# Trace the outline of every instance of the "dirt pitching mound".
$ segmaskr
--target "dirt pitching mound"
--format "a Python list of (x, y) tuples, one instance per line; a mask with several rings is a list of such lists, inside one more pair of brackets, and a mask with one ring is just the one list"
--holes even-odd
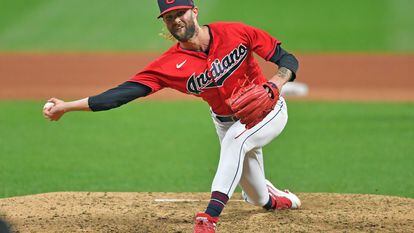
[[(11, 225), (14, 232), (191, 232), (193, 225), (192, 219), (195, 212), (205, 209), (209, 197), (209, 193), (100, 193), (74, 192), (72, 193), (52, 193), (12, 198), (0, 199), (0, 217)], [(267, 212), (257, 207), (248, 204), (241, 200), (240, 194), (236, 194), (228, 204), (222, 215), (218, 228), (218, 232), (323, 232), (330, 231), (347, 232), (351, 231), (372, 232), (414, 232), (414, 199), (373, 195), (314, 194), (306, 193), (298, 193), (303, 203), (302, 209), (274, 212)]]

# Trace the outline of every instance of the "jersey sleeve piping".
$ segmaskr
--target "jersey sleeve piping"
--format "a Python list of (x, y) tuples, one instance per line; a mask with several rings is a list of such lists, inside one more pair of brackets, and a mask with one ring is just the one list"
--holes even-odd
[(273, 47), (273, 48), (266, 57), (265, 60), (268, 61), (273, 57), (276, 51), (277, 46), (281, 44), (281, 42), (277, 40), (276, 39)]

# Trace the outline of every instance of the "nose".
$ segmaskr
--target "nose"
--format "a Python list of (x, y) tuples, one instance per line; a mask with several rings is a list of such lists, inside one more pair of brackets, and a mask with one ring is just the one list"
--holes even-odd
[(180, 17), (175, 17), (174, 22), (176, 24), (181, 24), (182, 21), (181, 21)]

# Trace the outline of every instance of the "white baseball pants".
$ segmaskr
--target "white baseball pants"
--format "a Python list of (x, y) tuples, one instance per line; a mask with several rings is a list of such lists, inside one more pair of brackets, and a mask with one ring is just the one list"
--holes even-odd
[(245, 126), (239, 121), (233, 122), (222, 122), (218, 120), (213, 112), (211, 113), (220, 142), (221, 147), (219, 164), (212, 185), (212, 191), (218, 191), (226, 194), (230, 198), (239, 184), (243, 190), (247, 195), (248, 202), (258, 206), (263, 206), (268, 202), (269, 196), (265, 181), (262, 147), (266, 145), (279, 135), (286, 125), (288, 118), (287, 107), (284, 98), (281, 96), (273, 111), (268, 114), (261, 122), (252, 128), (241, 134), (245, 130)]

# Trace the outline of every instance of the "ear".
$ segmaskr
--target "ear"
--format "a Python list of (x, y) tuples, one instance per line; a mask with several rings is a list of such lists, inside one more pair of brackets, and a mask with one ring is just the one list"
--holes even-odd
[(192, 10), (192, 11), (196, 18), (198, 17), (198, 7), (194, 7)]

